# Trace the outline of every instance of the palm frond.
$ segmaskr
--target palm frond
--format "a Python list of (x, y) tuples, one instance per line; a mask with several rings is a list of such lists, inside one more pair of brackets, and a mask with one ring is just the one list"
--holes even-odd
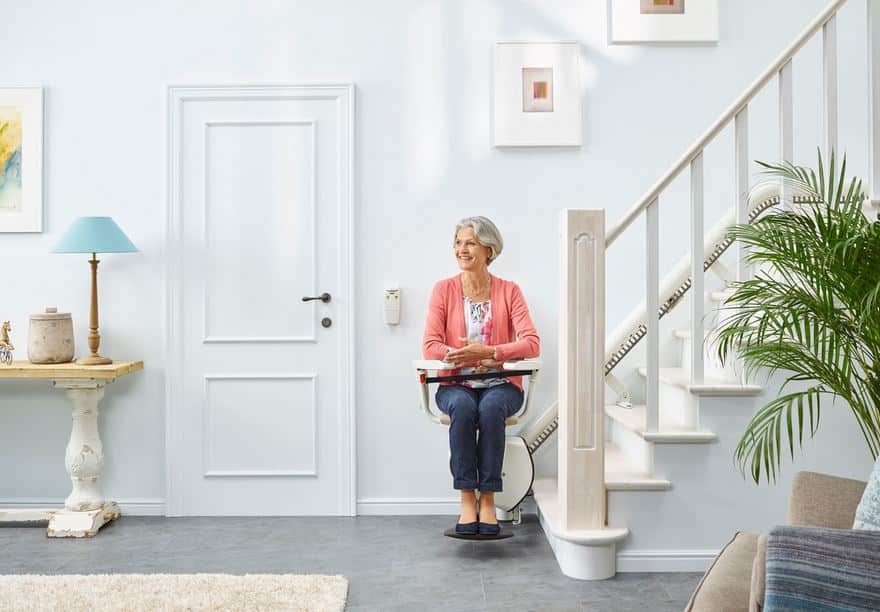
[[(805, 427), (812, 438), (818, 427), (822, 398), (846, 400), (872, 455), (880, 454), (880, 220), (870, 221), (861, 210), (865, 197), (862, 182), (857, 178), (846, 179), (846, 157), (838, 164), (833, 152), (827, 166), (818, 152), (818, 171), (785, 161), (777, 163), (760, 162), (763, 181), (784, 182), (804, 196), (795, 207), (766, 214), (752, 223), (731, 227), (728, 234), (748, 247), (748, 261), (760, 270), (754, 278), (731, 284), (735, 292), (726, 302), (713, 338), (717, 355), (723, 364), (735, 356), (743, 361), (746, 375), (783, 373), (785, 379), (779, 395), (755, 413), (736, 450), (735, 458), (744, 474), (748, 472), (757, 484), (763, 478), (774, 481), (780, 468), (783, 449), (794, 459), (795, 447), (803, 444)], [(808, 389), (786, 392), (787, 387), (807, 381)]]
[(789, 456), (793, 459), (796, 440), (799, 447), (802, 445), (805, 425), (809, 426), (809, 434), (812, 439), (818, 429), (821, 410), (819, 400), (819, 395), (826, 392), (820, 384), (805, 390), (785, 394), (775, 399), (760, 409), (752, 419), (735, 450), (734, 458), (744, 476), (747, 470), (757, 484), (763, 474), (769, 481), (775, 481), (783, 453), (782, 434), (784, 428)]

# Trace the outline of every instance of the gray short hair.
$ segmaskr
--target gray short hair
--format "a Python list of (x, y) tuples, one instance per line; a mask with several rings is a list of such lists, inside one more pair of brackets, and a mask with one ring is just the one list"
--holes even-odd
[(474, 231), (477, 241), (482, 245), (490, 249), (490, 254), (487, 264), (491, 264), (501, 253), (503, 249), (503, 240), (498, 229), (490, 219), (482, 216), (475, 216), (461, 219), (456, 226), (453, 238), (453, 247), (459, 230), (463, 228), (470, 228)]

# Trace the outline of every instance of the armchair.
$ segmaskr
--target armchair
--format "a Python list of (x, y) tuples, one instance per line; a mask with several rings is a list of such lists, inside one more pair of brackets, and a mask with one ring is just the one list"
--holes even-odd
[[(773, 566), (792, 553), (791, 538), (807, 538), (815, 544), (815, 538), (838, 542), (835, 538), (844, 537), (852, 549), (853, 542), (861, 541), (869, 548), (880, 544), (880, 535), (875, 532), (851, 530), (855, 513), (865, 487), (865, 482), (811, 472), (799, 472), (794, 479), (789, 501), (788, 526), (775, 529), (768, 536), (739, 531), (722, 550), (699, 582), (686, 608), (686, 612), (748, 611), (759, 612), (764, 609), (767, 580), (766, 564)], [(780, 584), (772, 571), (770, 575), (771, 609)], [(880, 593), (880, 565), (871, 578), (876, 585), (875, 591)], [(824, 562), (837, 565), (838, 569), (845, 568), (846, 560), (829, 558)], [(828, 580), (829, 588), (834, 585)]]

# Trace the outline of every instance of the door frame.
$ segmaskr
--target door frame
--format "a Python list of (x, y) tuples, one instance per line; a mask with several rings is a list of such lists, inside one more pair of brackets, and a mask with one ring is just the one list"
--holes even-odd
[(165, 298), (165, 442), (166, 516), (181, 516), (181, 501), (176, 493), (181, 485), (173, 468), (179, 460), (184, 460), (185, 442), (175, 428), (175, 416), (182, 388), (181, 369), (183, 349), (180, 331), (183, 323), (182, 302), (182, 268), (178, 264), (182, 251), (181, 169), (182, 109), (186, 101), (241, 99), (251, 100), (328, 99), (337, 100), (337, 117), (340, 129), (339, 148), (339, 162), (340, 166), (338, 212), (339, 223), (338, 234), (340, 251), (336, 275), (345, 294), (334, 300), (338, 308), (336, 317), (343, 329), (339, 332), (337, 371), (339, 382), (342, 422), (337, 434), (340, 445), (339, 457), (342, 472), (339, 484), (340, 498), (343, 503), (339, 513), (356, 516), (356, 482), (355, 335), (354, 231), (354, 83), (328, 83), (321, 84), (228, 85), (168, 85), (166, 93), (166, 217), (164, 294)]

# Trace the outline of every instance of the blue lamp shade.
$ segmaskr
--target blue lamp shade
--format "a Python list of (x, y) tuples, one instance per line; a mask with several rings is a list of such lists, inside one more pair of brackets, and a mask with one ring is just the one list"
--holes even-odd
[(55, 253), (106, 253), (137, 252), (138, 250), (111, 217), (81, 217), (76, 219), (52, 250)]

